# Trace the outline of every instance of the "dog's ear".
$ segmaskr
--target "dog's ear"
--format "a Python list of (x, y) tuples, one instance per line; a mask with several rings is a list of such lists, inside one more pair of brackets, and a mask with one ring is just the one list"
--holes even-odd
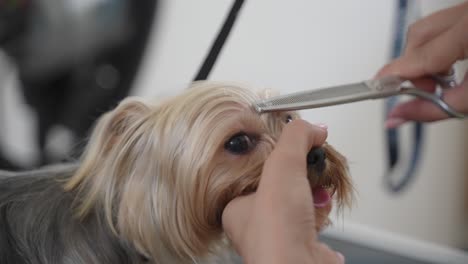
[(128, 128), (132, 126), (136, 121), (140, 119), (148, 113), (150, 109), (146, 104), (139, 100), (134, 98), (128, 98), (123, 101), (110, 113), (111, 115), (107, 128), (109, 133), (115, 136), (121, 135)]
[(91, 140), (101, 145), (101, 149), (106, 152), (116, 144), (117, 144), (121, 136), (127, 131), (134, 129), (140, 122), (150, 111), (150, 107), (140, 100), (132, 97), (129, 97), (121, 102), (115, 109), (103, 115), (98, 122), (94, 130)]
[(92, 206), (98, 199), (98, 193), (103, 190), (107, 186), (112, 186), (113, 183), (111, 178), (106, 178), (107, 173), (103, 172), (112, 168), (118, 170), (118, 168), (114, 168), (116, 164), (114, 160), (118, 155), (125, 144), (120, 144), (124, 137), (132, 138), (132, 135), (144, 121), (151, 109), (148, 105), (138, 99), (130, 97), (121, 102), (115, 109), (102, 115), (98, 121), (93, 131), (85, 151), (82, 156), (80, 167), (73, 177), (65, 184), (65, 189), (70, 191), (74, 189), (78, 189), (84, 198), (78, 210), (78, 215), (84, 217)]

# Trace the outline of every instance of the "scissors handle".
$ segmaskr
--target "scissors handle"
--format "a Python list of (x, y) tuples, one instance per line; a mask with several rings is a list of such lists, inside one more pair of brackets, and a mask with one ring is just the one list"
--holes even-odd
[(457, 85), (455, 73), (455, 71), (453, 67), (447, 72), (442, 74), (436, 74), (432, 75), (432, 78), (437, 82), (435, 83), (439, 84), (442, 89), (448, 89), (456, 87)]
[(427, 92), (417, 88), (403, 88), (401, 91), (402, 94), (407, 94), (419, 97), (430, 101), (440, 108), (443, 111), (448, 115), (453, 118), (456, 118), (461, 119), (465, 118), (465, 115), (455, 110), (444, 101), (443, 101), (441, 97), (436, 94), (430, 93)]
[(443, 100), (443, 96), (444, 90), (453, 88), (457, 86), (454, 67), (452, 67), (447, 73), (430, 75), (437, 84), (436, 89), (434, 93), (429, 93), (425, 91), (414, 86), (413, 82), (410, 82), (413, 87), (408, 88), (402, 87), (401, 93), (413, 95), (430, 101), (439, 107), (443, 111), (451, 117), (461, 119), (465, 118), (465, 115), (457, 111), (450, 106)]

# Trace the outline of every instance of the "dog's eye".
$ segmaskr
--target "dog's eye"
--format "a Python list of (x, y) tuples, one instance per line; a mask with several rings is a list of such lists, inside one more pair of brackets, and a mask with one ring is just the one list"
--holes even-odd
[(285, 119), (285, 122), (288, 123), (292, 121), (293, 119), (294, 118), (290, 115), (287, 115)]
[(250, 136), (243, 132), (242, 132), (233, 136), (224, 144), (224, 148), (233, 154), (235, 154), (239, 155), (244, 154), (250, 151), (255, 145), (256, 139), (251, 136)]

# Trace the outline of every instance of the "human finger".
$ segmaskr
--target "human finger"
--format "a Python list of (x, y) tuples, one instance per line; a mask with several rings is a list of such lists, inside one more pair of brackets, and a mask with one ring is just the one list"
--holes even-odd
[(406, 52), (414, 49), (429, 41), (455, 25), (460, 18), (467, 12), (468, 8), (468, 1), (459, 5), (454, 6), (434, 13), (419, 20), (414, 23), (409, 27), (407, 35), (407, 40), (405, 48)]

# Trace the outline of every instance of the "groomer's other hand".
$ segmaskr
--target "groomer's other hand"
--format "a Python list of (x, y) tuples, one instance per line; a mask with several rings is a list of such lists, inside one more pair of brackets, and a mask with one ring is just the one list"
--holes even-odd
[[(376, 76), (396, 75), (413, 80), (418, 87), (431, 92), (435, 90), (435, 83), (426, 77), (429, 75), (447, 72), (456, 61), (468, 58), (468, 2), (437, 12), (418, 21), (410, 26), (407, 35), (407, 41), (404, 54), (381, 69)], [(431, 102), (420, 99), (416, 99), (396, 106), (390, 113), (386, 123), (386, 127), (396, 127), (409, 120), (424, 121), (434, 121), (448, 118), (449, 117)], [(457, 87), (445, 92), (444, 100), (457, 111), (468, 114), (468, 79), (466, 75), (463, 82)]]
[(228, 204), (223, 213), (222, 220), (224, 230), (238, 252), (246, 264), (297, 263), (344, 263), (344, 257), (317, 240), (317, 234), (315, 230), (315, 222), (313, 198), (309, 183), (307, 179), (307, 169), (306, 158), (307, 154), (312, 147), (323, 145), (327, 136), (326, 127), (314, 126), (302, 120), (295, 120), (286, 125), (275, 148), (265, 163), (257, 191), (253, 194), (236, 198)]

